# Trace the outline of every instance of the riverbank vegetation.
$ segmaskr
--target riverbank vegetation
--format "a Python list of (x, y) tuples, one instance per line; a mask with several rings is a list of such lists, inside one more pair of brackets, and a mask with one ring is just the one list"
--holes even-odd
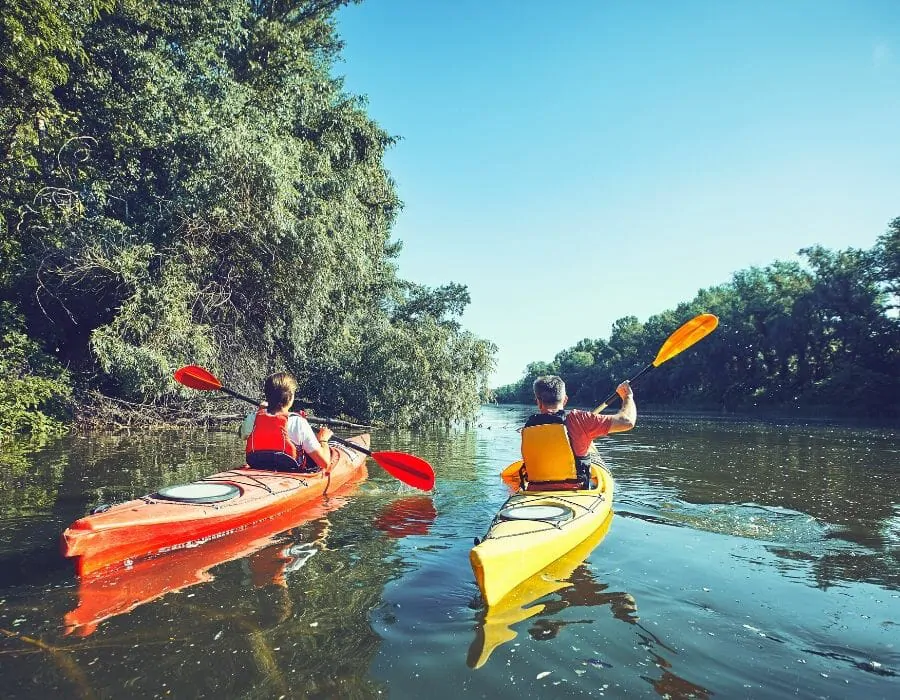
[(265, 374), (283, 368), (298, 375), (305, 404), (321, 412), (395, 424), (462, 418), (473, 414), (485, 395), (495, 347), (463, 329), (458, 319), (470, 299), (466, 287), (451, 283), (431, 289), (399, 279), (394, 261), (401, 246), (389, 236), (401, 203), (382, 158), (395, 139), (367, 116), (363, 99), (347, 93), (331, 72), (341, 50), (332, 15), (349, 0), (58, 0), (10, 0), (0, 20), (0, 352), (0, 439), (16, 432), (45, 432), (70, 421), (80, 406), (96, 405), (98, 392), (123, 406), (172, 407), (191, 398), (170, 377), (180, 364), (202, 363), (244, 394), (258, 395)]
[[(468, 289), (453, 282), (429, 289), (399, 278), (395, 262), (401, 244), (390, 237), (401, 203), (382, 157), (396, 139), (368, 117), (363, 99), (347, 93), (332, 72), (341, 50), (333, 13), (350, 0), (61, 0), (9, 1), (0, 17), (0, 442), (20, 433), (51, 434), (77, 419), (92, 424), (233, 414), (239, 409), (223, 396), (199, 395), (172, 382), (172, 370), (185, 363), (203, 364), (240, 392), (256, 397), (265, 374), (285, 368), (299, 376), (302, 402), (320, 414), (401, 425), (470, 417), (485, 398), (495, 347), (465, 330), (458, 321), (469, 301)], [(642, 323), (630, 316), (615, 322), (609, 340), (586, 339), (547, 362), (531, 363), (521, 381), (495, 391), (498, 401), (530, 401), (530, 382), (538, 373), (561, 373), (578, 404), (598, 403), (620, 379), (649, 361), (666, 335), (695, 312), (716, 312), (722, 323), (716, 333), (641, 385), (641, 401), (661, 406), (729, 411), (803, 408), (897, 414), (900, 397), (896, 295), (900, 289), (900, 218), (871, 250), (805, 250), (802, 263), (778, 263), (737, 273), (731, 281)]]
[(689, 317), (708, 311), (721, 319), (717, 331), (673, 361), (640, 381), (639, 395), (641, 405), (667, 409), (810, 415), (900, 417), (900, 323), (897, 304), (900, 291), (900, 220), (896, 218), (871, 249), (828, 250), (817, 246), (800, 251), (800, 262), (777, 261), (764, 268), (741, 270), (727, 283), (699, 291), (694, 299), (653, 316), (643, 323), (631, 315), (615, 321), (608, 339), (585, 339), (559, 352), (551, 362), (531, 362), (519, 381), (496, 390), (497, 402), (533, 403), (531, 383), (540, 374), (560, 374), (566, 382), (571, 403), (581, 406), (599, 405), (618, 382), (634, 374), (654, 358), (665, 338)]

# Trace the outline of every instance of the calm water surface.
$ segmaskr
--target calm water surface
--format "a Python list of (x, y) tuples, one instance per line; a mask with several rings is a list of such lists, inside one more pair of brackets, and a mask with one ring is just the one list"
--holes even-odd
[(8, 450), (0, 456), (0, 695), (5, 698), (78, 697), (354, 698), (567, 697), (768, 698), (900, 698), (900, 442), (896, 431), (642, 416), (636, 430), (600, 441), (599, 447), (617, 480), (615, 514), (607, 529), (490, 610), (483, 609), (467, 554), (509, 492), (496, 475), (516, 456), (525, 407), (485, 407), (475, 426), (444, 432), (375, 434), (372, 448), (414, 452), (434, 464), (438, 480), (434, 493), (424, 495), (398, 483), (370, 462), (368, 479), (287, 520), (159, 557), (80, 586), (57, 552), (61, 530), (98, 504), (116, 502), (239, 464), (241, 445), (232, 433), (74, 437), (40, 449)]

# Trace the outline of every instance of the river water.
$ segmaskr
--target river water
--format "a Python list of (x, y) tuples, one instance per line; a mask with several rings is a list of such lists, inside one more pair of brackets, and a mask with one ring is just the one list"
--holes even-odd
[(475, 537), (481, 536), (509, 492), (497, 474), (518, 455), (518, 428), (528, 407), (488, 406), (473, 425), (445, 431), (374, 434), (372, 449), (412, 452), (432, 462), (438, 482), (430, 495), (411, 490), (369, 462), (369, 477), (294, 517), (135, 564), (128, 569), (79, 584), (57, 547), (62, 529), (100, 503), (113, 503), (239, 465), (242, 447), (232, 432), (73, 436), (38, 449), (23, 446), (0, 453), (0, 696), (7, 698), (458, 698), (463, 697), (900, 698), (900, 441), (897, 430), (843, 426), (749, 422), (706, 418), (641, 416), (637, 428), (597, 443), (616, 480), (615, 516), (595, 537), (487, 611), (480, 599), (467, 556)]

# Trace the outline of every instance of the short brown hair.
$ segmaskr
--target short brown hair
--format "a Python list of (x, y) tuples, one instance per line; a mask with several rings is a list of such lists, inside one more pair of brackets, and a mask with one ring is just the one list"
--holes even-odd
[(561, 404), (566, 395), (566, 390), (564, 381), (558, 376), (554, 375), (546, 375), (536, 378), (533, 384), (533, 388), (535, 396), (542, 404), (554, 405)]
[(265, 381), (264, 393), (267, 401), (269, 410), (278, 409), (290, 405), (293, 399), (293, 395), (296, 391), (298, 386), (296, 379), (291, 375), (285, 372), (278, 372), (267, 377)]

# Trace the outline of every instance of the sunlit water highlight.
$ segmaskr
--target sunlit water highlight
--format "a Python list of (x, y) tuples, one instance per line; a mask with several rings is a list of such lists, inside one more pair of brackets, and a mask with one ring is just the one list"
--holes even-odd
[(900, 489), (897, 433), (888, 430), (642, 416), (636, 430), (600, 441), (599, 448), (617, 479), (615, 514), (606, 532), (529, 581), (495, 607), (484, 610), (467, 554), (509, 492), (496, 476), (518, 453), (518, 428), (529, 411), (526, 407), (485, 407), (476, 424), (447, 431), (376, 434), (372, 448), (413, 452), (434, 464), (438, 480), (434, 493), (423, 495), (399, 484), (370, 462), (370, 479), (274, 533), (264, 527), (166, 555), (81, 587), (56, 547), (62, 529), (99, 503), (119, 501), (234, 466), (241, 448), (232, 433), (71, 438), (38, 450), (6, 451), (0, 460), (0, 685), (3, 697), (447, 697), (723, 697), (900, 698)]

